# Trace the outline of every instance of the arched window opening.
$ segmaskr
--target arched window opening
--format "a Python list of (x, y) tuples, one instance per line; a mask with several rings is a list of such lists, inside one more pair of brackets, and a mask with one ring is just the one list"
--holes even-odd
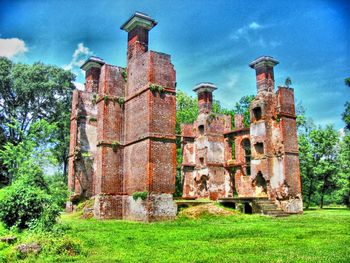
[(256, 184), (258, 187), (262, 187), (263, 188), (263, 192), (265, 192), (266, 194), (267, 190), (267, 184), (265, 178), (264, 178), (262, 173), (260, 170), (257, 174), (256, 180)]
[(262, 112), (261, 107), (255, 107), (253, 110), (254, 119), (257, 121), (261, 119), (262, 115)]
[(244, 148), (245, 165), (245, 175), (250, 176), (251, 174), (251, 147), (249, 139), (244, 139), (242, 142), (243, 150)]
[(204, 134), (204, 125), (200, 125), (198, 126), (198, 130), (201, 136), (202, 135)]
[(264, 147), (263, 143), (259, 142), (260, 143), (257, 143), (254, 145), (256, 153), (259, 154), (264, 154)]
[(236, 139), (232, 138), (229, 140), (230, 148), (231, 146), (231, 151), (232, 159), (236, 159), (235, 154), (235, 140)]

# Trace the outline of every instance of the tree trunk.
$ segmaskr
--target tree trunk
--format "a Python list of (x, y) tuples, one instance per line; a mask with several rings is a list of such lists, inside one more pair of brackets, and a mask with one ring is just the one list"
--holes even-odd
[(65, 157), (63, 163), (63, 176), (66, 183), (67, 181), (67, 175), (68, 163), (68, 159), (69, 158)]
[[(313, 177), (310, 183), (309, 189), (307, 197), (307, 200), (306, 209), (308, 209), (310, 205), (313, 188), (313, 181), (314, 183)], [(311, 176), (313, 176), (312, 174)]]
[(322, 209), (323, 208), (324, 200), (324, 196), (326, 188), (326, 184), (327, 176), (326, 174), (323, 179), (323, 184), (321, 192), (320, 208)]

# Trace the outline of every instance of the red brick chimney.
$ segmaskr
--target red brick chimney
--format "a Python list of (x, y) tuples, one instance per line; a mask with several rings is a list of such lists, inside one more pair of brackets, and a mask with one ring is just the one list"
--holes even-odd
[(279, 63), (279, 62), (272, 57), (268, 56), (263, 56), (258, 58), (249, 64), (250, 67), (256, 70), (256, 74), (257, 92), (259, 94), (262, 92), (274, 92), (274, 72), (273, 67)]
[(102, 59), (94, 56), (91, 56), (81, 67), (81, 69), (85, 71), (85, 90), (88, 92), (92, 92), (97, 93), (98, 89), (100, 73), (101, 68), (105, 63)]
[(212, 94), (215, 89), (216, 91), (217, 87), (212, 83), (207, 82), (203, 83), (200, 83), (194, 87), (193, 91), (197, 93), (198, 97), (198, 101), (199, 113), (207, 113), (211, 112), (212, 108), (212, 104), (213, 98)]
[(139, 12), (137, 12), (129, 18), (120, 28), (128, 33), (128, 49), (127, 53), (128, 55), (128, 59), (148, 51), (148, 33), (153, 27), (157, 25), (156, 21), (147, 15)]

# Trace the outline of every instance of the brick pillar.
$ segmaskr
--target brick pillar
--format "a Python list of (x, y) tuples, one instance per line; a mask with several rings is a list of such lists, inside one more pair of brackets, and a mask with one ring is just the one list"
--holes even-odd
[(101, 69), (101, 66), (106, 63), (101, 59), (97, 57), (92, 56), (82, 65), (81, 69), (85, 71), (85, 90), (86, 92), (90, 92), (97, 93), (98, 91), (99, 81)]
[(198, 99), (199, 114), (200, 113), (207, 113), (211, 112), (212, 108), (213, 95), (212, 97), (212, 95), (213, 91), (217, 89), (215, 85), (211, 83), (201, 83), (197, 85), (196, 85), (193, 91), (197, 93)]
[(278, 61), (273, 58), (269, 56), (262, 56), (255, 60), (249, 64), (250, 67), (256, 70), (256, 77), (257, 93), (259, 94), (262, 92), (274, 92), (274, 72), (273, 67), (279, 63)]
[(73, 92), (72, 101), (71, 115), (70, 122), (70, 142), (69, 153), (68, 180), (68, 190), (72, 192), (75, 192), (75, 175), (74, 164), (75, 152), (75, 148), (77, 144), (77, 133), (78, 129), (77, 124), (77, 119), (78, 101), (79, 93), (78, 95), (78, 90), (74, 90)]
[(95, 217), (100, 219), (115, 218), (122, 219), (123, 213), (122, 207), (123, 183), (124, 178), (123, 175), (123, 128), (124, 105), (119, 101), (124, 100), (124, 93), (126, 83), (122, 75), (124, 69), (105, 64), (101, 67), (101, 72), (99, 88), (99, 97), (97, 100), (97, 139), (96, 176), (95, 191), (96, 195), (95, 199), (94, 212)]
[(242, 114), (235, 114), (234, 116), (234, 120), (235, 128), (237, 129), (244, 128), (244, 115)]
[[(144, 14), (136, 13), (120, 28), (128, 32), (128, 44), (127, 79), (124, 122), (124, 186), (125, 192), (123, 208), (124, 219), (143, 220), (155, 220), (169, 217), (174, 218), (176, 210), (173, 203), (172, 196), (175, 186), (176, 164), (175, 125), (176, 121), (175, 72), (169, 55), (148, 50), (148, 31), (156, 25), (156, 21)], [(147, 192), (147, 199), (143, 201), (135, 201), (132, 196), (137, 192)], [(151, 90), (152, 85), (161, 89)]]
[(128, 59), (129, 59), (140, 54), (142, 54), (148, 51), (148, 34), (149, 30), (153, 28), (157, 23), (150, 17), (142, 13), (137, 12), (121, 26), (121, 29), (128, 32), (128, 51), (127, 49)]

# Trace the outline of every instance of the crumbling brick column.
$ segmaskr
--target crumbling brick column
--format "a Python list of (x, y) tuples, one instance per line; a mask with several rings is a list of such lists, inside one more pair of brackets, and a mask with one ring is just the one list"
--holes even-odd
[(212, 109), (213, 95), (212, 96), (213, 91), (217, 89), (214, 84), (208, 82), (204, 83), (201, 83), (194, 87), (193, 91), (197, 93), (198, 99), (198, 103), (199, 113), (210, 113)]
[(125, 100), (124, 96), (126, 83), (122, 75), (125, 69), (105, 64), (101, 69), (99, 88), (99, 93), (97, 101), (97, 129), (98, 127), (97, 142), (96, 175), (95, 192), (96, 194), (94, 212), (96, 218), (104, 219), (109, 218), (123, 218), (123, 202), (122, 197), (124, 193), (124, 166), (123, 162), (124, 152), (124, 139), (123, 135), (124, 129), (124, 104)]
[(260, 57), (252, 62), (251, 62), (249, 66), (254, 69), (255, 69), (256, 73), (256, 77), (257, 93), (259, 94), (262, 92), (274, 92), (274, 74), (273, 67), (279, 63), (278, 61), (271, 57), (267, 56), (262, 56), (264, 57)]
[[(170, 56), (162, 53), (148, 51), (148, 33), (157, 23), (147, 15), (136, 13), (120, 28), (128, 32), (128, 62), (127, 66), (128, 80), (126, 89), (125, 120), (124, 174), (125, 192), (127, 196), (124, 203), (124, 217), (129, 219), (146, 220), (164, 219), (174, 217), (176, 211), (172, 199), (172, 194), (175, 189), (176, 162), (175, 127), (176, 120), (175, 71), (171, 63)], [(148, 192), (148, 198), (143, 202), (133, 200), (132, 196), (137, 192)], [(163, 209), (164, 213), (160, 213)]]
[(263, 185), (270, 200), (274, 200), (278, 206), (286, 212), (293, 213), (297, 213), (302, 212), (302, 204), (299, 165), (297, 136), (296, 121), (293, 90), (285, 88), (279, 88), (276, 95), (274, 92), (274, 75), (273, 68), (279, 62), (271, 57), (264, 56), (253, 61), (249, 66), (256, 70), (257, 89), (258, 93), (251, 105), (251, 120), (250, 133), (252, 149), (252, 173), (251, 178), (254, 186), (259, 190), (259, 185)]
[(199, 114), (197, 119), (193, 125), (182, 125), (183, 161), (182, 168), (183, 178), (183, 198), (209, 198), (216, 201), (218, 198), (232, 196), (232, 188), (230, 185), (230, 179), (229, 172), (224, 168), (226, 152), (225, 149), (226, 141), (223, 133), (231, 131), (231, 117), (212, 112), (213, 91), (217, 89), (215, 85), (211, 83), (205, 82), (195, 86), (193, 90), (197, 93), (198, 97)]

